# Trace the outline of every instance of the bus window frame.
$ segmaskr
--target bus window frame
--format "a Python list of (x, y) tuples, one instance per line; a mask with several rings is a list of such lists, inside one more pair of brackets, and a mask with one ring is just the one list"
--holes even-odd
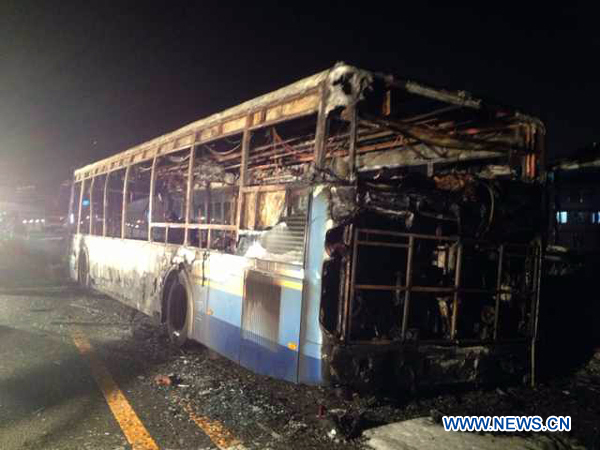
[[(122, 232), (122, 238), (125, 239), (146, 242), (149, 240), (148, 235), (144, 238), (138, 238), (134, 237), (136, 228), (133, 222), (129, 223), (131, 231), (127, 232), (128, 214), (130, 211), (129, 205), (133, 204), (137, 201), (144, 199), (144, 191), (135, 188), (140, 186), (138, 183), (143, 183), (144, 186), (148, 186), (147, 196), (148, 200), (148, 212), (151, 193), (151, 184), (152, 172), (149, 178), (145, 179), (145, 172), (153, 170), (153, 163), (148, 169), (147, 164), (149, 161), (138, 161), (130, 163), (127, 167), (123, 201), (123, 220), (124, 226)], [(149, 217), (145, 217), (146, 227), (145, 235), (149, 234)], [(141, 198), (129, 199), (130, 189), (133, 196), (141, 194)], [(131, 170), (135, 170), (135, 178), (131, 176)], [(142, 212), (142, 218), (147, 213)]]
[[(191, 183), (190, 183), (195, 146), (193, 145), (187, 149), (188, 155), (188, 166), (186, 170), (186, 178), (185, 195), (182, 196), (185, 203), (183, 214), (184, 218), (183, 222), (172, 222), (154, 221), (155, 206), (154, 202), (156, 187), (158, 159), (174, 155), (178, 153), (186, 153), (186, 148), (165, 154), (155, 155), (152, 160), (150, 187), (149, 219), (148, 228), (148, 241), (151, 242), (161, 243), (167, 245), (179, 245), (188, 246), (189, 208)], [(183, 240), (182, 244), (174, 243), (169, 243), (169, 228), (184, 229)], [(165, 228), (165, 236), (163, 241), (154, 240), (152, 233), (153, 228)]]
[[(123, 202), (125, 199), (124, 188), (125, 176), (127, 168), (122, 166), (120, 167), (116, 167), (106, 172), (106, 180), (104, 200), (104, 230), (103, 237), (107, 237), (115, 239), (123, 239), (122, 228), (122, 221), (123, 217), (121, 216), (121, 226), (119, 226), (120, 231), (119, 236), (108, 235), (108, 225), (109, 199), (109, 191), (110, 179), (118, 175), (123, 177), (121, 181), (123, 182), (120, 193), (122, 197), (121, 200), (121, 214), (123, 213)], [(126, 171), (122, 174), (118, 173), (123, 170)], [(112, 217), (111, 220), (112, 223)]]
[[(79, 201), (79, 208), (78, 223), (77, 230), (78, 234), (90, 234), (91, 224), (91, 210), (92, 206), (91, 195), (91, 189), (93, 186), (93, 178), (89, 177), (81, 180), (81, 191)], [(89, 196), (89, 202), (88, 208), (89, 220), (87, 228), (87, 231), (82, 230), (82, 217), (84, 194), (86, 191), (86, 187), (88, 188)]]
[[(309, 190), (310, 186), (305, 183), (282, 183), (258, 185), (247, 185), (252, 135), (262, 129), (300, 118), (315, 115), (315, 148), (313, 154), (317, 161), (326, 133), (326, 117), (321, 118), (317, 111), (313, 111), (254, 125), (252, 115), (248, 115), (244, 129), (240, 131), (220, 135), (201, 143), (208, 144), (222, 139), (241, 134), (241, 143), (239, 175), (236, 184), (228, 187), (232, 189), (233, 197), (230, 206), (236, 210), (231, 213), (231, 224), (200, 223), (192, 222), (192, 204), (194, 192), (194, 165), (199, 144), (194, 138), (194, 143), (186, 147), (165, 151), (158, 148), (152, 157), (141, 160), (128, 159), (114, 165), (102, 174), (106, 175), (103, 200), (103, 228), (101, 236), (140, 241), (145, 241), (126, 237), (127, 201), (131, 168), (137, 164), (151, 161), (150, 187), (148, 213), (149, 213), (147, 242), (178, 246), (192, 246), (200, 250), (214, 252), (222, 252), (222, 250), (214, 248), (212, 231), (234, 232), (236, 244), (239, 240), (240, 231), (246, 230), (242, 226), (243, 203), (245, 193), (257, 193), (257, 199), (261, 192), (286, 191), (286, 204), (290, 190), (304, 189)], [(187, 150), (189, 151), (187, 181), (187, 190), (185, 196), (185, 220), (181, 222), (159, 222), (153, 220), (153, 214), (156, 207), (154, 200), (154, 192), (156, 188), (157, 163), (160, 157)], [(113, 176), (124, 169), (122, 195), (120, 236), (108, 236), (108, 193), (109, 177)], [(190, 230), (207, 231), (206, 246), (202, 247), (202, 238), (198, 239), (198, 245), (191, 245)], [(169, 243), (169, 229), (184, 229), (183, 243)], [(97, 174), (93, 177), (76, 179), (74, 183), (81, 182), (78, 219), (81, 219), (82, 202), (85, 182), (96, 178)], [(159, 240), (153, 239), (153, 228), (165, 228), (165, 236)], [(211, 189), (209, 185), (207, 190), (209, 197)], [(209, 208), (213, 204), (208, 200)], [(77, 222), (78, 232), (81, 226)]]
[[(103, 173), (99, 174), (96, 174), (92, 179), (90, 201), (90, 235), (105, 237), (105, 206), (107, 181), (108, 177), (108, 173)], [(101, 196), (102, 200), (98, 202), (101, 206), (102, 214), (101, 231), (99, 234), (95, 229), (97, 225), (94, 216), (96, 209), (96, 202), (94, 202), (94, 194), (96, 187), (97, 181), (103, 177), (105, 178), (100, 182), (103, 184), (102, 188), (102, 192)]]
[[(71, 190), (70, 209), (69, 216), (70, 228), (73, 233), (78, 234), (79, 230), (79, 221), (81, 198), (81, 192), (82, 180), (74, 180)], [(77, 197), (77, 202), (75, 201)]]

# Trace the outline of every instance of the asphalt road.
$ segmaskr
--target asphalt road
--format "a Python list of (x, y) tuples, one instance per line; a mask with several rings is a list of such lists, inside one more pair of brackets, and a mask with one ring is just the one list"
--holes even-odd
[[(416, 398), (386, 399), (330, 388), (297, 385), (254, 374), (196, 344), (180, 350), (168, 344), (165, 334), (148, 318), (107, 297), (66, 284), (58, 285), (28, 275), (39, 282), (36, 288), (7, 288), (9, 279), (0, 279), (0, 450), (23, 449), (137, 449), (205, 450), (210, 449), (245, 450), (302, 450), (365, 449), (372, 429), (378, 426), (428, 416), (433, 411), (451, 415), (535, 415), (568, 415), (573, 417), (573, 432), (566, 436), (552, 436), (554, 448), (570, 448), (573, 437), (590, 449), (599, 448), (600, 354), (567, 376), (553, 378), (533, 389), (525, 385), (424, 395)], [(175, 380), (168, 386), (157, 383), (157, 378)], [(448, 447), (443, 440), (439, 448)]]
[[(145, 355), (136, 355), (135, 346), (122, 346), (122, 342), (131, 342), (130, 324), (121, 314), (111, 313), (110, 309), (101, 312), (103, 320), (98, 319), (85, 303), (91, 294), (81, 292), (72, 287), (46, 287), (33, 290), (13, 290), (0, 293), (0, 449), (95, 449), (164, 448), (179, 449), (218, 448), (191, 419), (170, 417), (173, 407), (170, 401), (147, 380), (147, 374), (152, 364)], [(120, 390), (123, 402), (129, 405), (129, 413), (139, 418), (139, 424), (127, 423), (127, 411), (112, 411), (102, 389), (103, 377), (112, 377), (114, 390)], [(98, 379), (97, 367), (90, 363), (90, 355), (76, 345), (76, 336), (89, 342), (92, 359), (106, 371)], [(145, 429), (150, 441), (136, 445), (127, 437), (127, 432), (134, 435)], [(125, 415), (125, 425), (118, 423)], [(163, 362), (159, 356), (156, 362)]]
[[(195, 450), (306, 449), (363, 448), (359, 440), (347, 441), (335, 430), (336, 424), (328, 414), (320, 415), (319, 411), (345, 412), (347, 403), (323, 388), (297, 385), (254, 374), (195, 343), (182, 350), (170, 345), (163, 329), (151, 319), (106, 296), (79, 288), (63, 280), (53, 284), (42, 279), (35, 287), (9, 287), (8, 281), (0, 279), (0, 450), (24, 449)], [(163, 379), (173, 380), (165, 386)]]

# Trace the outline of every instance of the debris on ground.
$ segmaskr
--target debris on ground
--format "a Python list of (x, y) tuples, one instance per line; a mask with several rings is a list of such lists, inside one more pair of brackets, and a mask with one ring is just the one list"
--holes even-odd
[(155, 381), (158, 385), (165, 386), (171, 386), (172, 382), (170, 377), (163, 375), (158, 375), (155, 377)]
[[(592, 356), (588, 362), (569, 374), (543, 381), (533, 389), (524, 385), (456, 388), (438, 392), (423, 392), (398, 398), (361, 394), (340, 386), (328, 387), (297, 385), (253, 373), (198, 344), (190, 344), (181, 349), (171, 345), (163, 327), (157, 325), (153, 319), (140, 314), (131, 322), (123, 321), (131, 314), (129, 309), (110, 299), (98, 295), (79, 300), (81, 304), (104, 311), (107, 316), (116, 315), (112, 322), (121, 324), (104, 330), (119, 338), (115, 348), (135, 349), (137, 362), (142, 368), (141, 384), (152, 380), (151, 387), (167, 398), (172, 406), (165, 413), (165, 420), (190, 420), (188, 410), (192, 410), (196, 415), (217, 421), (230, 431), (249, 449), (328, 449), (334, 448), (365, 449), (369, 430), (392, 423), (426, 417), (433, 423), (441, 423), (443, 415), (519, 415), (571, 415), (573, 428), (567, 437), (564, 433), (550, 435), (558, 442), (580, 443), (589, 449), (600, 448), (600, 358)], [(536, 440), (548, 434), (516, 432), (511, 437)]]

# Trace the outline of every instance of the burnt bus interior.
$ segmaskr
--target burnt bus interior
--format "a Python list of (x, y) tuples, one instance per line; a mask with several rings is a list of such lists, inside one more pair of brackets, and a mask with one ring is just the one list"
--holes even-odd
[[(312, 190), (316, 186), (325, 187), (329, 197), (329, 227), (324, 245), (320, 316), (322, 331), (329, 345), (360, 355), (344, 369), (335, 368), (335, 351), (330, 356), (332, 380), (345, 371), (361, 372), (372, 361), (361, 359), (365, 348), (404, 345), (461, 346), (535, 342), (545, 213), (539, 183), (542, 176), (544, 126), (536, 119), (501, 106), (487, 104), (469, 94), (430, 88), (419, 84), (339, 64), (324, 74), (316, 85), (269, 109), (249, 106), (241, 119), (246, 123), (228, 132), (227, 123), (196, 133), (189, 144), (173, 145), (164, 150), (159, 142), (155, 156), (136, 163), (113, 162), (108, 173), (98, 175), (88, 172), (75, 183), (73, 196), (79, 232), (188, 246), (303, 265)], [(302, 107), (317, 98), (317, 107)]]
[[(328, 178), (339, 181), (332, 191), (332, 218), (335, 225), (327, 232), (326, 247), (329, 257), (323, 268), (321, 322), (330, 341), (346, 344), (346, 351), (332, 346), (332, 358), (340, 361), (331, 370), (332, 379), (353, 378), (363, 382), (375, 370), (366, 368), (383, 364), (382, 370), (396, 373), (407, 355), (389, 350), (379, 358), (370, 357), (374, 346), (392, 348), (399, 343), (405, 349), (420, 345), (429, 363), (410, 369), (412, 381), (420, 376), (439, 379), (429, 381), (441, 384), (450, 373), (466, 382), (476, 376), (478, 362), (469, 363), (469, 354), (457, 364), (447, 364), (448, 355), (440, 348), (476, 346), (493, 350), (514, 344), (515, 354), (522, 343), (533, 348), (536, 335), (545, 213), (538, 171), (543, 154), (543, 125), (500, 107), (485, 106), (462, 92), (455, 97), (384, 77), (378, 90), (353, 109), (348, 107), (332, 111), (324, 165)], [(533, 383), (533, 352), (528, 362), (523, 353), (502, 367), (483, 369), (500, 378), (531, 370)], [(438, 370), (446, 364), (449, 370)]]

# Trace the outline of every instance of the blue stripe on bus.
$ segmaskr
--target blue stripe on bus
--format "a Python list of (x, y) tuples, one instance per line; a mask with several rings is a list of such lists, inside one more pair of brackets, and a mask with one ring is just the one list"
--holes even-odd
[(293, 382), (297, 382), (297, 375), (298, 353), (282, 345), (273, 342), (248, 331), (242, 331), (243, 338), (241, 342), (240, 361), (240, 365), (258, 373), (276, 378)]
[(236, 362), (239, 362), (239, 356), (241, 337), (240, 328), (210, 315), (205, 315), (202, 319), (204, 330), (201, 331), (205, 339), (203, 343), (223, 356)]
[[(282, 345), (256, 335), (210, 315), (205, 315), (201, 318), (201, 322), (206, 329), (201, 333), (205, 338), (205, 345), (222, 355), (257, 373), (294, 382), (313, 384), (322, 384), (320, 359), (301, 354)], [(297, 369), (299, 363), (301, 371)], [(247, 339), (242, 339), (243, 335)]]

